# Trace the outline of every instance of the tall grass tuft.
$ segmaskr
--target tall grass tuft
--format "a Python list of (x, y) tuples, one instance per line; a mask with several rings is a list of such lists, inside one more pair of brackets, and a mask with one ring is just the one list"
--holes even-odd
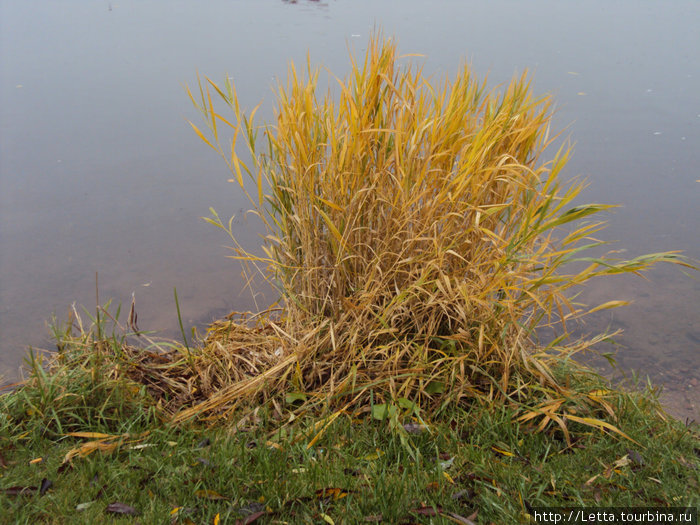
[[(603, 204), (574, 205), (584, 183), (560, 181), (571, 150), (564, 144), (548, 161), (542, 155), (556, 139), (550, 134), (552, 103), (548, 96), (534, 97), (527, 74), (513, 79), (502, 91), (486, 89), (465, 64), (453, 77), (436, 83), (408, 58), (398, 56), (395, 42), (375, 33), (362, 60), (352, 57), (350, 74), (338, 81), (335, 95), (319, 89), (319, 71), (308, 63), (303, 73), (290, 63), (287, 82), (278, 84), (275, 123), (259, 126), (240, 107), (234, 83), (200, 82), (198, 100), (187, 90), (204, 117), (208, 133), (191, 124), (200, 138), (222, 156), (265, 229), (263, 256), (248, 250), (236, 241), (235, 231), (215, 214), (209, 221), (227, 231), (233, 240), (234, 256), (251, 272), (259, 272), (280, 291), (282, 311), (280, 318), (264, 320), (273, 337), (267, 351), (279, 358), (266, 370), (221, 390), (206, 402), (182, 413), (181, 418), (234, 405), (249, 393), (297, 392), (309, 400), (328, 400), (337, 407), (346, 402), (408, 400), (437, 409), (467, 399), (528, 401), (535, 391), (548, 393), (537, 414), (564, 425), (556, 413), (556, 402), (565, 390), (552, 371), (553, 363), (597, 341), (567, 340), (566, 323), (591, 310), (570, 300), (572, 288), (598, 276), (642, 271), (658, 261), (686, 264), (674, 253), (653, 254), (626, 261), (583, 256), (582, 252), (602, 243), (591, 237), (605, 226), (596, 214), (611, 207)], [(534, 335), (541, 326), (558, 326), (560, 336), (546, 347), (536, 345)], [(222, 100), (232, 113), (224, 117), (212, 99)], [(625, 303), (612, 300), (593, 309), (618, 307)]]

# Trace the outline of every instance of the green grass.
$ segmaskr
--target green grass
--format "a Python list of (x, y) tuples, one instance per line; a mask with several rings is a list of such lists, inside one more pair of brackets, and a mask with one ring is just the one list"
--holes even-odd
[[(316, 442), (321, 416), (299, 416), (289, 424), (293, 407), (282, 407), (282, 414), (248, 413), (237, 432), (224, 428), (177, 428), (136, 415), (119, 422), (86, 424), (79, 430), (130, 435), (118, 446), (71, 459), (69, 468), (60, 469), (67, 453), (100, 438), (76, 437), (49, 431), (36, 413), (28, 416), (22, 391), (3, 396), (0, 423), (0, 505), (3, 523), (168, 523), (215, 523), (217, 514), (221, 523), (244, 522), (246, 512), (265, 512), (254, 523), (344, 523), (362, 523), (371, 518), (384, 523), (454, 523), (454, 514), (481, 524), (522, 522), (531, 506), (699, 506), (700, 442), (698, 431), (671, 419), (664, 420), (652, 395), (610, 393), (608, 399), (620, 416), (619, 428), (639, 444), (587, 427), (580, 428), (570, 446), (559, 429), (540, 433), (517, 422), (516, 413), (503, 405), (457, 409), (416, 434), (368, 414), (344, 414), (334, 420)], [(117, 502), (136, 508), (139, 517), (107, 514), (108, 505)], [(7, 494), (10, 487), (37, 487), (33, 492), (22, 495)], [(605, 388), (592, 376), (577, 389)], [(37, 492), (45, 479), (53, 483), (43, 495)]]

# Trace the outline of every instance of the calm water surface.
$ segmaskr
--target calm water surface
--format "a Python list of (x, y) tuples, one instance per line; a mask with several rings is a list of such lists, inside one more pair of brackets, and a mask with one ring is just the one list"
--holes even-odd
[[(227, 258), (224, 235), (200, 219), (212, 205), (223, 216), (238, 215), (245, 204), (228, 182), (224, 164), (195, 137), (185, 120), (197, 118), (182, 86), (196, 82), (196, 72), (220, 80), (231, 74), (238, 86), (242, 106), (250, 109), (263, 99), (262, 117), (271, 117), (274, 79), (285, 75), (287, 60), (304, 61), (308, 49), (313, 60), (342, 75), (348, 68), (347, 47), (362, 51), (375, 24), (398, 38), (401, 53), (424, 53), (426, 70), (439, 74), (453, 73), (464, 58), (494, 86), (526, 68), (534, 72), (534, 91), (553, 93), (558, 103), (557, 126), (568, 130), (577, 147), (566, 174), (587, 176), (591, 182), (583, 200), (621, 204), (603, 238), (622, 240), (615, 246), (629, 255), (676, 249), (700, 259), (700, 31), (700, 3), (694, 1), (655, 2), (635, 0), (613, 2), (509, 1), (472, 2), (370, 1), (287, 2), (275, 1), (2, 1), (0, 5), (0, 371), (8, 382), (16, 378), (27, 347), (53, 348), (46, 324), (53, 314), (65, 320), (71, 303), (94, 306), (95, 272), (99, 272), (99, 298), (127, 304), (135, 292), (140, 327), (176, 337), (177, 320), (172, 293), (176, 286), (186, 324), (199, 326), (232, 309), (256, 309), (253, 301), (243, 289), (238, 266)], [(590, 287), (584, 297), (591, 302), (617, 298), (635, 301), (630, 308), (592, 318), (583, 329), (624, 328), (618, 359), (624, 371), (636, 370), (665, 385), (667, 405), (680, 417), (697, 417), (700, 398), (700, 282), (672, 268), (657, 268), (644, 279), (609, 280)], [(257, 246), (256, 232), (245, 229), (242, 221), (239, 235), (249, 247)], [(262, 305), (274, 298), (259, 297)]]

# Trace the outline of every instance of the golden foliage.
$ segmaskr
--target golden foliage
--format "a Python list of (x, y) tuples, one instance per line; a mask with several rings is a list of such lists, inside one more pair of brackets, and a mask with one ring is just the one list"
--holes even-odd
[[(526, 73), (515, 79), (501, 92), (486, 90), (465, 64), (453, 78), (435, 85), (417, 66), (397, 55), (395, 42), (374, 34), (361, 64), (351, 54), (352, 70), (345, 79), (337, 79), (338, 95), (319, 95), (319, 71), (308, 64), (304, 76), (290, 63), (287, 84), (278, 86), (275, 124), (258, 127), (241, 112), (234, 84), (227, 80), (222, 88), (209, 79), (199, 86), (201, 102), (194, 101), (209, 127), (209, 140), (195, 127), (201, 138), (224, 158), (266, 230), (263, 256), (253, 254), (238, 243), (233, 230), (215, 214), (208, 221), (227, 231), (234, 243), (235, 258), (262, 275), (280, 291), (282, 312), (277, 322), (262, 317), (257, 365), (240, 356), (242, 325), (223, 333), (217, 325), (207, 344), (223, 346), (231, 382), (200, 404), (178, 413), (177, 420), (232, 408), (248, 396), (293, 391), (333, 404), (375, 396), (386, 399), (406, 398), (435, 407), (473, 397), (522, 399), (532, 394), (529, 384), (551, 392), (539, 413), (565, 427), (563, 420), (550, 410), (563, 391), (551, 372), (551, 361), (590, 345), (585, 341), (566, 342), (566, 323), (588, 310), (569, 301), (566, 290), (604, 274), (638, 272), (661, 260), (685, 264), (673, 253), (653, 254), (628, 261), (580, 257), (580, 251), (602, 244), (592, 237), (604, 224), (589, 217), (611, 206), (599, 204), (573, 205), (583, 183), (562, 184), (559, 178), (571, 150), (563, 145), (550, 161), (542, 162), (542, 154), (550, 145), (551, 99), (533, 97)], [(557, 324), (563, 335), (547, 348), (537, 348), (532, 339), (537, 327)], [(232, 109), (233, 118), (226, 120), (213, 107), (212, 91)], [(244, 138), (247, 163), (239, 154), (237, 141)], [(621, 306), (624, 301), (610, 301), (592, 310)], [(564, 266), (577, 261), (576, 272), (564, 273)], [(226, 127), (234, 138), (229, 144), (221, 136)], [(260, 130), (267, 148), (258, 152)]]

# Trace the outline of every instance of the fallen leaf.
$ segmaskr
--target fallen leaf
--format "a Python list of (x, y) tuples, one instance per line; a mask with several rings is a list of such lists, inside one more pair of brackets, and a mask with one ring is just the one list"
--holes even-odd
[(47, 478), (43, 478), (40, 485), (39, 492), (40, 495), (43, 496), (53, 484), (52, 481)]
[(436, 508), (424, 506), (411, 510), (410, 512), (421, 515), (428, 516), (437, 516), (443, 510), (439, 507)]
[(172, 515), (172, 520), (182, 519), (183, 518), (194, 513), (197, 509), (185, 507), (180, 506), (173, 508), (170, 512), (171, 517)]
[(3, 489), (2, 488), (2, 492), (7, 495), (31, 495), (37, 491), (37, 487), (33, 486), (14, 486)]
[(335, 525), (335, 523), (333, 519), (331, 517), (326, 514), (322, 513), (320, 513), (320, 515), (323, 519), (324, 521), (330, 525)]
[(458, 523), (465, 525), (477, 525), (473, 520), (477, 518), (478, 512), (477, 510), (468, 517), (464, 517), (452, 512), (448, 512), (443, 515), (445, 515), (453, 520)]
[(85, 443), (79, 447), (70, 450), (64, 458), (63, 463), (68, 463), (75, 457), (85, 457), (97, 450), (108, 453), (113, 452), (117, 447), (121, 445), (122, 441), (120, 440), (113, 441), (109, 440), (102, 441), (101, 439), (97, 441), (90, 441)]
[(317, 490), (315, 494), (318, 499), (329, 499), (336, 500), (341, 499), (347, 496), (348, 492), (347, 490), (335, 487), (331, 487)]
[(625, 455), (614, 462), (613, 467), (614, 465), (614, 469), (618, 469), (627, 466), (631, 463), (630, 459), (628, 455)]
[(265, 515), (266, 511), (263, 510), (250, 515), (245, 518), (246, 519), (236, 521), (236, 525), (249, 525), (254, 522), (259, 518)]
[(106, 512), (114, 514), (120, 514), (134, 516), (141, 514), (133, 507), (123, 503), (119, 502), (115, 502), (109, 504), (106, 509)]
[(121, 436), (117, 435), (112, 435), (103, 433), (93, 432), (70, 432), (64, 435), (68, 436), (86, 438), (95, 440), (112, 439), (117, 439)]
[(640, 453), (634, 450), (629, 449), (628, 451), (627, 449), (627, 456), (632, 462), (633, 463), (638, 466), (644, 466), (645, 463), (643, 458)]
[(138, 450), (142, 449), (149, 448), (156, 446), (155, 444), (138, 444), (140, 445), (135, 445), (131, 447), (129, 447), (133, 450)]
[(426, 425), (412, 423), (408, 423), (403, 425), (404, 430), (408, 433), (411, 434), (419, 434), (429, 429)]
[(451, 496), (453, 500), (458, 501), (464, 500), (465, 499), (469, 499), (473, 498), (474, 494), (471, 490), (465, 489), (464, 489), (455, 493)]
[(454, 457), (452, 457), (445, 461), (440, 461), (439, 465), (442, 470), (446, 470), (450, 468), (454, 462)]
[(58, 468), (57, 470), (57, 474), (61, 474), (62, 473), (66, 470), (72, 470), (73, 466), (71, 462), (69, 460), (68, 462), (64, 461)]
[(77, 505), (75, 508), (75, 510), (80, 512), (85, 510), (91, 506), (96, 502), (94, 501), (88, 501), (90, 502), (85, 502)]
[(260, 502), (252, 502), (247, 505), (238, 509), (237, 511), (239, 514), (250, 515), (257, 513), (264, 510), (264, 505)]
[(283, 446), (278, 443), (269, 440), (265, 443), (269, 448), (273, 448), (277, 450), (283, 450)]
[(34, 459), (33, 459), (29, 461), (29, 464), (37, 464), (43, 462), (43, 457), (39, 457)]
[(199, 457), (198, 457), (194, 459), (196, 462), (201, 464), (205, 466), (214, 468), (214, 466), (210, 461), (205, 458)]
[(513, 457), (516, 455), (515, 454), (509, 451), (502, 449), (495, 447), (497, 446), (492, 446), (491, 449), (495, 452), (501, 455), (508, 457)]

